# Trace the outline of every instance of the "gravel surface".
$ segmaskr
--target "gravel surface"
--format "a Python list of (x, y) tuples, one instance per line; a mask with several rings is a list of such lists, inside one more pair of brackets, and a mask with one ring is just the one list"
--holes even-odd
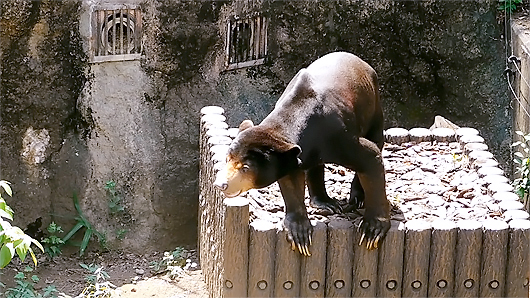
[[(509, 222), (513, 218), (528, 218), (528, 213), (522, 210), (522, 205), (514, 194), (507, 178), (503, 176), (502, 170), (495, 166), (495, 162), (488, 158), (486, 163), (481, 157), (488, 152), (480, 150), (479, 157), (473, 157), (474, 154), (464, 154), (460, 144), (456, 142), (449, 143), (423, 142), (418, 144), (406, 143), (399, 145), (385, 144), (382, 152), (385, 166), (387, 183), (386, 187), (387, 197), (392, 206), (392, 219), (406, 222), (413, 219), (423, 219), (427, 221), (434, 221), (440, 219), (456, 221), (461, 220), (472, 220), (483, 221), (495, 219)], [(250, 202), (251, 219), (264, 219), (280, 225), (285, 214), (283, 201), (277, 182), (268, 187), (247, 192), (246, 196)], [(354, 172), (338, 165), (327, 164), (325, 174), (325, 183), (329, 195), (338, 200), (344, 207), (349, 197), (350, 187)], [(319, 210), (308, 207), (310, 220), (328, 221), (331, 217), (344, 217), (358, 222), (364, 210), (340, 214), (324, 214)], [(306, 206), (310, 205), (306, 187)]]

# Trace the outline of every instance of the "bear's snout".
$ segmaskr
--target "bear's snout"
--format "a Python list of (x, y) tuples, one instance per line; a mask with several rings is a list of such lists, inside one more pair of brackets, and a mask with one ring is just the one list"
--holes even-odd
[(222, 172), (224, 171), (219, 171), (221, 172), (218, 172), (217, 176), (213, 184), (214, 184), (215, 187), (222, 191), (223, 191), (227, 190), (228, 186), (228, 183), (226, 177), (226, 173)]
[(228, 188), (228, 183), (224, 182), (217, 183), (217, 180), (215, 184), (214, 182), (215, 188), (216, 186), (219, 190), (224, 191)]

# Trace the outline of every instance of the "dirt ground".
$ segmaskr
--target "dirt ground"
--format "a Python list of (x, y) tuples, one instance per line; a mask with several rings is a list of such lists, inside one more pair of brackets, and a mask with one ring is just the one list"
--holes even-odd
[[(37, 275), (41, 280), (33, 286), (39, 293), (43, 293), (43, 289), (51, 285), (55, 286), (58, 292), (74, 297), (80, 294), (88, 284), (86, 278), (92, 274), (86, 269), (81, 267), (80, 264), (95, 264), (101, 267), (110, 276), (107, 280), (117, 287), (112, 297), (135, 298), (145, 297), (162, 298), (191, 298), (208, 297), (201, 269), (185, 270), (182, 275), (173, 279), (164, 273), (154, 274), (153, 262), (161, 262), (164, 252), (154, 252), (144, 255), (138, 255), (114, 251), (112, 252), (90, 252), (81, 258), (74, 252), (63, 254), (51, 260), (44, 255), (39, 255), (37, 269), (26, 274), (28, 281), (31, 275)], [(32, 261), (26, 260), (22, 265), (20, 260), (16, 259), (1, 271), (0, 281), (7, 286), (0, 288), (0, 294), (16, 285), (13, 277), (17, 272), (22, 271), (28, 265), (33, 266)], [(197, 262), (195, 252), (190, 258), (192, 262)]]

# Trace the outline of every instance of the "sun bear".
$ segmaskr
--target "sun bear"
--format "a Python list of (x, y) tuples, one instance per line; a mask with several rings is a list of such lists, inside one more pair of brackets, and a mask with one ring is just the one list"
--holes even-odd
[(365, 240), (368, 248), (377, 248), (378, 242), (384, 238), (390, 226), (389, 214), (390, 208), (385, 189), (385, 174), (381, 152), (384, 143), (383, 130), (383, 115), (379, 96), (377, 76), (372, 67), (355, 55), (344, 52), (336, 52), (325, 55), (297, 73), (288, 85), (270, 114), (257, 126), (247, 119), (240, 124), (238, 134), (230, 146), (227, 157), (226, 177), (217, 180), (216, 185), (228, 197), (233, 197), (251, 189), (262, 188), (278, 181), (285, 205), (284, 227), (287, 231), (288, 241), (304, 255), (310, 255), (309, 246), (311, 242), (312, 228), (304, 202), (304, 189), (307, 182), (311, 203), (314, 207), (338, 213), (343, 211), (338, 201), (328, 196), (324, 182), (324, 163), (332, 163), (344, 166), (355, 171), (347, 208), (351, 210), (365, 205), (364, 218), (359, 228), (362, 232), (360, 244)]

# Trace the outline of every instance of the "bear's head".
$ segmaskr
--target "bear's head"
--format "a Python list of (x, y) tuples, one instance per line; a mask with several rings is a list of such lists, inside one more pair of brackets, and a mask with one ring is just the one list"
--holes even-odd
[(271, 184), (284, 176), (294, 169), (298, 168), (300, 163), (298, 157), (301, 152), (300, 146), (288, 142), (281, 136), (274, 133), (273, 129), (264, 128), (259, 125), (255, 127), (250, 120), (244, 120), (239, 127), (239, 133), (230, 146), (228, 151), (225, 171), (219, 172), (215, 184), (228, 197), (234, 197), (251, 189), (263, 188)]

